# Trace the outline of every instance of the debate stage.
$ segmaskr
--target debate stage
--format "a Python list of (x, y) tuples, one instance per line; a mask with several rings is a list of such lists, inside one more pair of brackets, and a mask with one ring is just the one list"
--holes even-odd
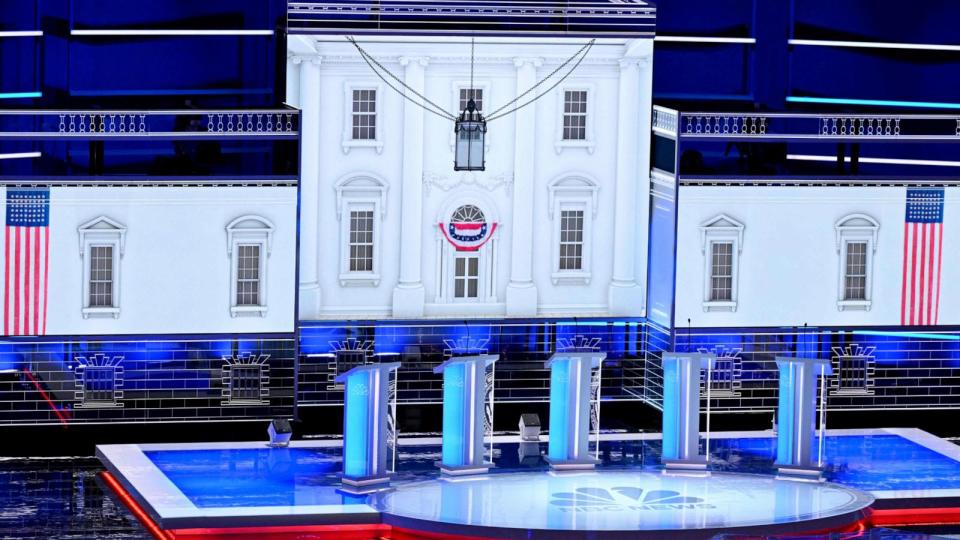
[(441, 477), (434, 464), (440, 453), (439, 439), (401, 439), (397, 473), (390, 489), (363, 496), (344, 492), (338, 478), (342, 467), (339, 440), (299, 441), (284, 449), (267, 448), (262, 442), (193, 444), (113, 445), (98, 447), (98, 456), (108, 469), (104, 480), (159, 539), (170, 540), (225, 538), (526, 538), (709, 538), (719, 533), (797, 533), (856, 530), (865, 526), (960, 522), (960, 447), (916, 429), (830, 430), (826, 440), (826, 483), (776, 479), (773, 469), (774, 438), (771, 432), (713, 434), (710, 476), (664, 474), (659, 465), (659, 437), (652, 434), (604, 434), (600, 449), (601, 464), (593, 471), (552, 472), (542, 458), (546, 442), (522, 445), (515, 437), (496, 437), (495, 468), (488, 474), (457, 478)]

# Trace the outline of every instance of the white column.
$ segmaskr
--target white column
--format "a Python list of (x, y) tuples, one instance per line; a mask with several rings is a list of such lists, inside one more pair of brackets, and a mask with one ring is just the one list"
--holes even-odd
[(301, 68), (303, 57), (292, 55), (287, 57), (286, 72), (286, 103), (291, 106), (300, 108), (301, 82)]
[(630, 56), (620, 61), (615, 207), (615, 224), (613, 244), (613, 273), (609, 291), (609, 314), (617, 316), (642, 315), (644, 306), (643, 287), (638, 283), (636, 273), (637, 249), (646, 249), (638, 230), (638, 212), (647, 215), (646, 205), (638, 203), (647, 196), (647, 189), (638, 192), (638, 186), (648, 186), (650, 166), (649, 160), (652, 105), (652, 70), (649, 47), (640, 45), (642, 57)]
[[(538, 293), (533, 278), (532, 268), (533, 258), (533, 228), (535, 171), (534, 150), (531, 146), (536, 138), (536, 104), (518, 110), (515, 114), (515, 135), (512, 227), (511, 264), (510, 280), (506, 292), (506, 315), (512, 317), (536, 316), (537, 312)], [(517, 58), (514, 62), (517, 69), (516, 80), (516, 95), (523, 94), (536, 83), (536, 70), (542, 63), (539, 59), (525, 58)]]
[(302, 75), (299, 79), (300, 87), (298, 100), (301, 108), (301, 148), (300, 207), (300, 243), (299, 306), (300, 318), (305, 320), (316, 319), (320, 316), (321, 294), (319, 279), (319, 220), (320, 202), (319, 183), (320, 167), (319, 160), (320, 142), (320, 57), (313, 57), (301, 64)]
[[(399, 281), (393, 292), (393, 316), (398, 317), (422, 317), (424, 312), (425, 294), (421, 274), (423, 223), (423, 203), (424, 109), (404, 99), (403, 110), (403, 144), (402, 167), (400, 273)], [(429, 62), (427, 58), (402, 57), (400, 61), (404, 69), (404, 84), (423, 95), (425, 84), (425, 68)]]

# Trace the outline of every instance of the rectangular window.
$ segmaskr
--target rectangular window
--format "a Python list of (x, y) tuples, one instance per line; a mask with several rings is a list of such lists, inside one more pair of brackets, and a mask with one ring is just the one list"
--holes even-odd
[(261, 250), (261, 244), (240, 244), (238, 247), (236, 297), (236, 306), (260, 306), (261, 280), (260, 266)]
[(733, 242), (713, 242), (711, 245), (711, 276), (710, 301), (732, 301), (733, 269)]
[(857, 393), (866, 392), (868, 389), (868, 380), (867, 367), (868, 357), (860, 356), (842, 356), (838, 358), (837, 368), (838, 388), (840, 393), (844, 392)]
[(867, 258), (867, 242), (846, 242), (846, 255), (844, 281), (844, 300), (866, 300)]
[(350, 212), (349, 247), (349, 271), (354, 272), (372, 272), (374, 268), (373, 254), (374, 250), (374, 210), (355, 210)]
[(459, 112), (466, 111), (468, 103), (471, 98), (475, 101), (476, 109), (482, 112), (483, 108), (483, 89), (475, 89), (461, 88), (459, 91)]
[(454, 297), (461, 299), (471, 299), (478, 298), (479, 294), (479, 258), (476, 256), (457, 256), (455, 260)]
[(83, 404), (100, 403), (114, 403), (115, 399), (115, 378), (116, 368), (113, 366), (85, 366), (83, 369)]
[(113, 267), (114, 253), (114, 246), (91, 246), (90, 252), (89, 293), (89, 307), (114, 307), (114, 297), (113, 293), (114, 277)]
[(563, 135), (563, 140), (586, 140), (587, 104), (587, 91), (583, 90), (577, 90), (575, 91), (565, 91), (564, 98)]
[(258, 365), (234, 365), (230, 367), (230, 387), (229, 402), (257, 402), (261, 400), (260, 389), (261, 391), (261, 374), (262, 366)]
[(376, 140), (376, 89), (365, 89), (363, 90), (353, 90), (352, 95), (352, 140)]
[(562, 210), (560, 217), (559, 271), (572, 270), (578, 271), (583, 269), (584, 216), (584, 210)]

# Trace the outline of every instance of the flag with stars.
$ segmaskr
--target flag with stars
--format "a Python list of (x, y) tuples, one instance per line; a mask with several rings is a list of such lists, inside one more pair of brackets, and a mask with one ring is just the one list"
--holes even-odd
[(944, 201), (944, 189), (907, 189), (904, 241), (903, 274), (901, 297), (901, 325), (936, 325), (938, 321), (940, 293), (942, 260)]
[(19, 189), (7, 188), (6, 195), (5, 261), (4, 302), (4, 332), (6, 336), (27, 335), (44, 335), (46, 331), (49, 237), (49, 220), (50, 198), (49, 189)]

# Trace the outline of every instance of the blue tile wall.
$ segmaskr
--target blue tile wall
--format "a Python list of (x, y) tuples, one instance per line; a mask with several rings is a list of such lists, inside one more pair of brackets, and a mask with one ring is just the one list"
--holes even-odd
[[(0, 424), (217, 419), (237, 419), (293, 415), (294, 342), (293, 334), (281, 335), (191, 336), (137, 336), (28, 338), (0, 340)], [(264, 359), (266, 398), (258, 402), (229, 403), (223, 392), (224, 356), (233, 357), (248, 354)], [(117, 387), (119, 393), (115, 403), (84, 403), (77, 375), (77, 365), (89, 362), (99, 353), (106, 359), (123, 358), (114, 361), (120, 369)]]
[[(730, 356), (738, 367), (735, 387), (730, 391), (711, 394), (712, 408), (716, 411), (771, 411), (776, 407), (778, 382), (775, 357), (781, 355), (823, 358), (832, 360), (835, 374), (827, 380), (827, 405), (829, 410), (960, 408), (960, 328), (940, 328), (930, 331), (905, 331), (900, 329), (838, 328), (795, 328), (677, 329), (676, 346), (678, 351), (706, 350)], [(715, 377), (713, 389), (723, 386)], [(867, 379), (859, 385), (861, 375)]]
[(333, 376), (347, 367), (337, 367), (335, 360), (329, 356), (338, 347), (360, 347), (367, 351), (368, 361), (375, 361), (381, 355), (394, 353), (403, 364), (398, 373), (398, 401), (406, 403), (436, 403), (441, 401), (441, 378), (431, 371), (452, 354), (465, 352), (451, 350), (451, 346), (484, 350), (501, 356), (496, 365), (495, 397), (497, 401), (548, 401), (549, 377), (543, 363), (565, 343), (596, 339), (600, 350), (607, 352), (607, 360), (603, 366), (603, 399), (637, 399), (636, 395), (624, 389), (641, 387), (644, 347), (644, 325), (641, 319), (600, 319), (535, 320), (441, 321), (314, 322), (303, 324), (300, 329), (300, 371), (298, 404), (303, 406), (340, 404), (343, 392), (332, 383)]

